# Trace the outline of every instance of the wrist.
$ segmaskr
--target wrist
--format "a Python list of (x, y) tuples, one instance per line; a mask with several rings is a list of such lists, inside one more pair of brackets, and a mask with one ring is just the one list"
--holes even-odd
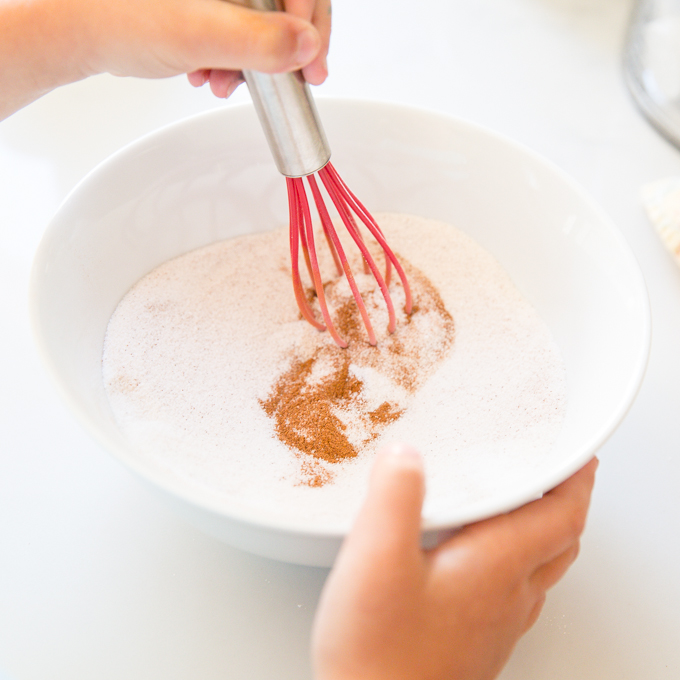
[(92, 51), (86, 22), (73, 0), (12, 0), (0, 4), (0, 92), (0, 120), (55, 88), (84, 78), (97, 72), (90, 68)]

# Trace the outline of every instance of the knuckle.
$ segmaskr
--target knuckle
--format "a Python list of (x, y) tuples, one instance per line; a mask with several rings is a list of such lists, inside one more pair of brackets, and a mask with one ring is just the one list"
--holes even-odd
[(581, 536), (585, 528), (586, 520), (586, 513), (584, 510), (578, 509), (570, 515), (567, 527), (570, 536), (577, 538)]
[(297, 31), (295, 19), (284, 15), (275, 22), (265, 20), (266, 26), (263, 31), (259, 33), (263, 55), (266, 56), (267, 65), (272, 72), (285, 68), (296, 51), (297, 47)]

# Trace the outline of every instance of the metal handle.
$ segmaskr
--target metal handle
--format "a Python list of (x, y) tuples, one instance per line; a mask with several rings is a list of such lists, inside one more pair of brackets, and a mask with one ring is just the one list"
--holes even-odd
[[(284, 176), (299, 177), (314, 173), (327, 164), (331, 154), (309, 86), (299, 72), (276, 74), (266, 74), (245, 69), (244, 74), (253, 102), (278, 169)], [(272, 11), (281, 9), (277, 0), (247, 0), (246, 4), (254, 9)]]

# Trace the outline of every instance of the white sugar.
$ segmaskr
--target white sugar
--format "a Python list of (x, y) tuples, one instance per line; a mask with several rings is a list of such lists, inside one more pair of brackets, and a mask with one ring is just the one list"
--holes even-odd
[[(425, 455), (428, 491), (424, 516), (487, 497), (534, 465), (546, 454), (559, 434), (565, 410), (566, 381), (562, 360), (545, 324), (517, 290), (496, 260), (460, 231), (448, 225), (407, 215), (376, 215), (391, 246), (434, 283), (455, 325), (455, 339), (443, 361), (415, 394), (407, 394), (382, 374), (379, 367), (351, 365), (350, 372), (366, 384), (366, 397), (372, 408), (387, 398), (408, 408), (357, 458), (324, 465), (333, 471), (333, 482), (315, 489), (305, 484), (298, 455), (276, 438), (273, 421), (261, 406), (293, 354), (302, 358), (332, 340), (300, 319), (290, 283), (286, 232), (281, 230), (214, 244), (166, 263), (139, 281), (120, 303), (108, 326), (103, 359), (103, 378), (117, 422), (139, 455), (157, 463), (195, 489), (204, 489), (214, 497), (279, 518), (297, 520), (320, 529), (346, 527), (363, 499), (374, 448), (387, 441), (402, 440), (415, 444)], [(385, 313), (374, 311), (376, 333), (384, 339)], [(434, 325), (419, 331), (431, 341)], [(395, 300), (404, 293), (397, 286)]]

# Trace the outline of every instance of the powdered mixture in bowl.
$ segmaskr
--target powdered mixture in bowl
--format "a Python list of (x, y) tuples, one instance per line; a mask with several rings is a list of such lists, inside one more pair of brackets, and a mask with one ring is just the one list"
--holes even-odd
[(415, 303), (412, 315), (403, 313), (404, 294), (398, 279), (390, 285), (398, 316), (397, 332), (387, 334), (387, 313), (373, 277), (363, 274), (360, 261), (351, 264), (378, 336), (378, 348), (370, 347), (345, 279), (334, 277), (331, 256), (319, 246), (327, 296), (341, 336), (350, 342), (344, 351), (300, 318), (291, 287), (287, 231), (283, 229), (217, 243), (171, 260), (148, 274), (127, 293), (109, 322), (104, 348), (103, 377), (114, 415), (139, 456), (150, 457), (181, 478), (244, 505), (320, 528), (342, 524), (356, 512), (362, 499), (374, 451), (383, 441), (400, 440), (415, 444), (425, 455), (428, 491), (424, 514), (436, 515), (453, 506), (483, 498), (532, 467), (556, 440), (565, 412), (566, 381), (561, 356), (546, 326), (493, 257), (468, 237), (450, 225), (408, 215), (384, 214), (375, 216), (407, 272)]

